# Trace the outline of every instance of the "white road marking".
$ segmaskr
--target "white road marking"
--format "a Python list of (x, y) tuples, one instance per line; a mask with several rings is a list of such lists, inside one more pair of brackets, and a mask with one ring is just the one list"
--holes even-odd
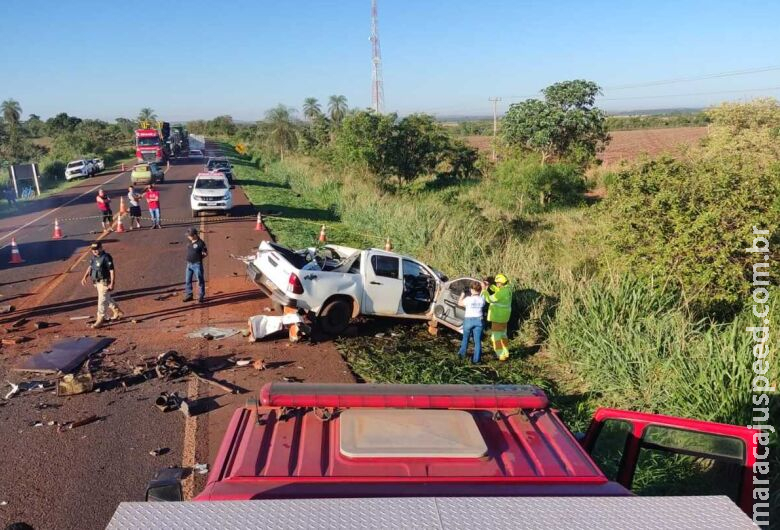
[[(65, 207), (84, 196), (97, 190), (103, 186), (115, 180), (128, 172), (122, 172), (86, 191), (80, 195), (70, 200), (64, 204), (52, 210), (50, 210), (42, 214), (33, 220), (23, 225), (15, 230), (4, 236), (0, 237), (0, 242), (1, 242), (13, 236), (18, 232)], [(0, 247), (0, 250), (8, 246), (7, 244)]]

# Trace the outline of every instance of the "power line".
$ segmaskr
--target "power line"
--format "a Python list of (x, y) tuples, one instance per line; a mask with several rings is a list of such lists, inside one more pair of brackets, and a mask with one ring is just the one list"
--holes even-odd
[(717, 73), (705, 74), (698, 76), (684, 77), (653, 81), (609, 87), (605, 87), (604, 90), (623, 90), (628, 89), (663, 85), (694, 81), (745, 75), (780, 70), (780, 66), (766, 66), (756, 68), (723, 72)]
[(773, 90), (780, 90), (780, 86), (775, 86), (771, 87), (748, 89), (730, 90), (706, 92), (699, 92), (680, 94), (647, 95), (643, 96), (634, 96), (610, 98), (599, 97), (598, 99), (602, 101), (624, 100), (656, 98), (677, 97), (712, 95), (731, 93), (758, 92)]

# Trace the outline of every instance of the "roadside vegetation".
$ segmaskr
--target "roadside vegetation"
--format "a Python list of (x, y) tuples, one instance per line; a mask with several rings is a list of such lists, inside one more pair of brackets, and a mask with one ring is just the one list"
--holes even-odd
[[(513, 281), (512, 359), (503, 365), (486, 353), (483, 366), (472, 367), (457, 360), (453, 334), (431, 339), (420, 326), (410, 333), (408, 324), (391, 327), (382, 335), (340, 339), (339, 346), (357, 375), (367, 381), (389, 382), (536, 383), (546, 389), (574, 429), (583, 429), (596, 406), (608, 406), (746, 425), (751, 423), (752, 337), (744, 328), (755, 324), (749, 292), (754, 270), (746, 253), (754, 224), (777, 234), (780, 226), (780, 155), (777, 138), (780, 127), (780, 107), (774, 99), (723, 105), (706, 112), (712, 131), (703, 145), (691, 148), (676, 158), (641, 159), (607, 176), (607, 198), (593, 203), (583, 195), (591, 184), (584, 175), (607, 138), (606, 117), (591, 104), (596, 85), (577, 81), (551, 86), (552, 97), (511, 108), (501, 125), (503, 152), (497, 164), (475, 154), (428, 116), (377, 115), (370, 111), (348, 110), (338, 122), (309, 100), (299, 121), (289, 109), (285, 135), (272, 135), (274, 119), (238, 129), (231, 139), (247, 144), (249, 152), (236, 171), (250, 197), (269, 217), (267, 223), (280, 242), (296, 247), (314, 245), (321, 223), (327, 226), (329, 240), (347, 245), (381, 247), (388, 237), (397, 251), (413, 255), (450, 275), (483, 276), (503, 271)], [(550, 130), (572, 123), (572, 117), (578, 118), (565, 140), (550, 144)], [(780, 430), (778, 400), (771, 399), (771, 416)], [(780, 306), (769, 312), (773, 328), (780, 326)], [(780, 365), (773, 363), (768, 380), (780, 380)], [(772, 451), (775, 469), (780, 468), (776, 440)], [(581, 135), (583, 123), (593, 127)], [(773, 249), (770, 263), (780, 258)]]

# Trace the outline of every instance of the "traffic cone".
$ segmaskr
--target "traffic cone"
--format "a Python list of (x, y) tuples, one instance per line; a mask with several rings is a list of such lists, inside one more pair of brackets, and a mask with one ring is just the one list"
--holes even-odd
[(263, 221), (262, 215), (259, 211), (257, 215), (255, 231), (259, 231), (263, 232), (267, 231)]
[(128, 211), (126, 208), (125, 202), (124, 201), (124, 197), (120, 197), (120, 211), (119, 209), (120, 216), (128, 213)]
[(61, 239), (63, 238), (62, 231), (58, 222), (58, 218), (55, 218), (54, 229), (52, 237), (52, 239)]
[(12, 238), (11, 247), (11, 255), (10, 264), (19, 264), (24, 262), (19, 251), (15, 238)]
[(387, 238), (385, 243), (384, 250), (388, 252), (392, 251), (393, 249), (390, 238)]
[(322, 243), (326, 243), (327, 240), (325, 228), (325, 225), (323, 225), (322, 224), (321, 229), (319, 236), (319, 242)]
[(117, 217), (117, 224), (115, 232), (118, 233), (124, 233), (125, 231), (122, 221), (122, 214), (120, 213)]

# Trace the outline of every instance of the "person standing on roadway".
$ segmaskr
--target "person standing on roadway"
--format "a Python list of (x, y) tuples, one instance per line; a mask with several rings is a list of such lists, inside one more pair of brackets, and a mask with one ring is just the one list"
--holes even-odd
[(186, 259), (187, 263), (185, 277), (185, 294), (183, 302), (188, 302), (193, 300), (193, 295), (192, 282), (194, 276), (198, 284), (199, 290), (198, 302), (203, 303), (205, 299), (205, 279), (203, 263), (203, 259), (207, 257), (207, 248), (205, 243), (200, 237), (196, 228), (192, 227), (187, 230), (188, 241)]
[(142, 227), (140, 220), (141, 218), (141, 210), (140, 203), (141, 195), (137, 194), (132, 184), (128, 189), (128, 199), (130, 219), (130, 225), (129, 229), (132, 230), (135, 228), (141, 229)]
[(122, 318), (124, 314), (113, 299), (111, 295), (115, 285), (115, 272), (114, 263), (111, 255), (107, 253), (103, 250), (102, 243), (98, 241), (91, 245), (91, 250), (92, 256), (89, 265), (80, 282), (85, 286), (89, 277), (97, 290), (98, 298), (96, 321), (91, 327), (96, 328), (101, 328), (106, 319), (106, 311), (110, 308), (113, 313), (112, 318), (115, 320)]
[(460, 358), (465, 358), (466, 353), (470, 337), (473, 336), (474, 344), (474, 352), (472, 358), (472, 363), (479, 363), (481, 355), (481, 342), (483, 327), (483, 310), (485, 303), (485, 299), (481, 296), (482, 286), (480, 283), (475, 281), (469, 287), (470, 295), (466, 297), (466, 292), (462, 293), (458, 301), (458, 305), (465, 308), (465, 317), (463, 325), (463, 334), (461, 346), (459, 352)]
[(146, 199), (152, 220), (153, 224), (153, 229), (157, 229), (161, 228), (160, 220), (161, 222), (160, 205), (160, 198), (159, 193), (155, 188), (154, 184), (150, 184), (143, 196)]
[(487, 319), (491, 324), (491, 340), (494, 350), (498, 357), (498, 361), (506, 361), (509, 357), (507, 327), (511, 314), (511, 307), (512, 293), (508, 283), (507, 277), (503, 274), (497, 274), (492, 283), (483, 282), (483, 295), (485, 299), (489, 304), (488, 315)]
[(101, 221), (104, 233), (112, 231), (113, 215), (110, 204), (111, 204), (111, 200), (101, 187), (96, 197), (96, 201), (101, 215)]

